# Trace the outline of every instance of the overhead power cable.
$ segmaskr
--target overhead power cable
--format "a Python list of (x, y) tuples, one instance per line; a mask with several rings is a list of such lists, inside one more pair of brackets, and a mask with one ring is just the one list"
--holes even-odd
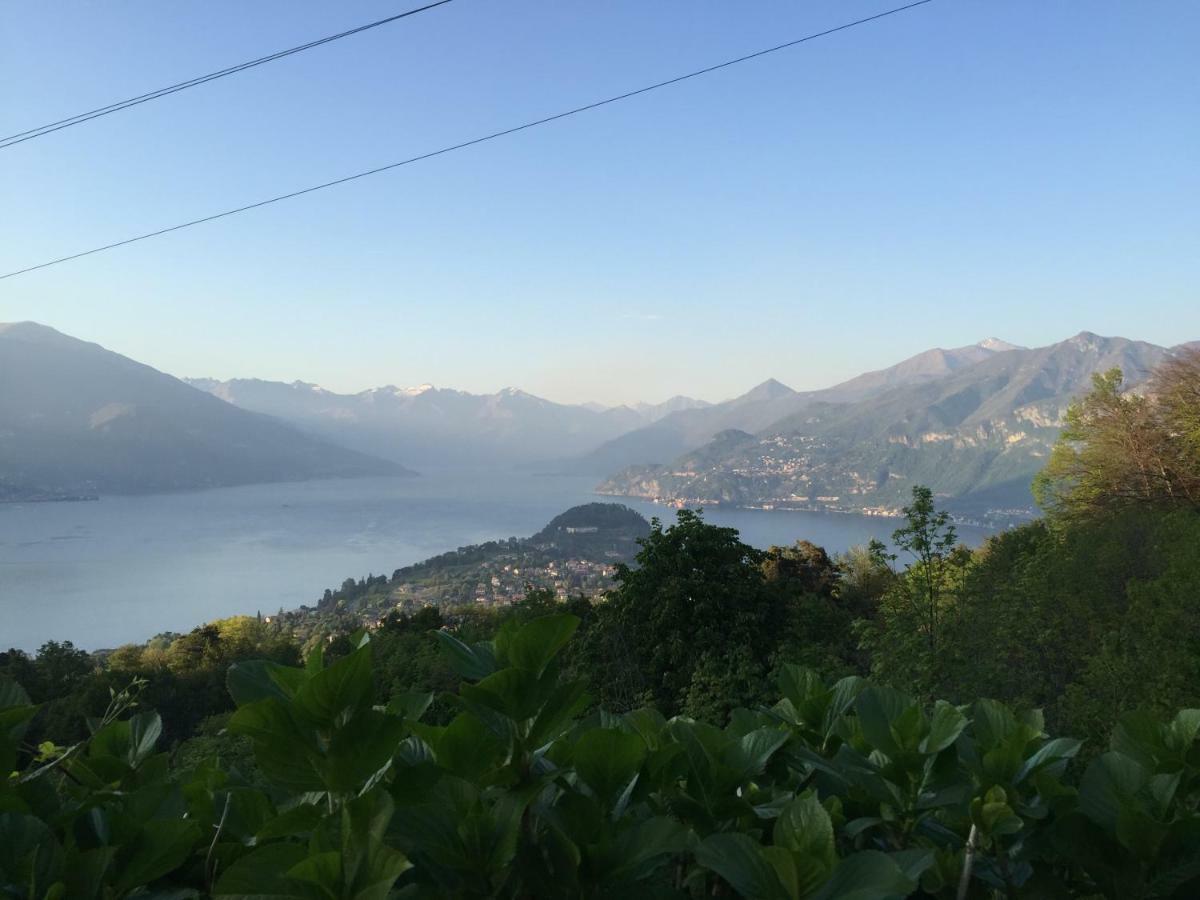
[(809, 35), (633, 90), (508, 128), (375, 168), (188, 221), (9, 272), (0, 276), (2, 280), (131, 244), (350, 182), (487, 142), (615, 103), (811, 41), (933, 2), (933, 0), (917, 0), (911, 3)]
[(435, 2), (294, 47), (168, 86), (15, 134), (0, 138), (0, 149), (4, 149), (45, 135), (203, 84), (379, 27), (446, 4), (453, 0), (439, 0)]

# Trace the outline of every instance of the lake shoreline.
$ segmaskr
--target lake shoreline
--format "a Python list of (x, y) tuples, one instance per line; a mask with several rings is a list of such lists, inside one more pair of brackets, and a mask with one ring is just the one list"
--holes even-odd
[[(70, 640), (87, 649), (116, 646), (167, 631), (186, 631), (214, 618), (315, 605), (326, 588), (337, 588), (345, 579), (384, 574), (459, 547), (534, 534), (569, 507), (599, 500), (620, 503), (670, 526), (674, 518), (649, 501), (598, 495), (591, 476), (543, 478), (505, 470), (444, 470), (417, 478), (391, 477), (275, 483), (162, 494), (104, 496), (103, 502), (7, 504), (0, 524), (0, 651), (10, 646), (31, 650), (47, 640)], [(890, 542), (893, 520), (821, 512), (745, 510), (714, 506), (704, 511), (707, 522), (737, 529), (746, 543), (762, 548), (808, 539), (834, 554), (875, 539)], [(962, 540), (976, 546), (993, 530), (962, 528)]]

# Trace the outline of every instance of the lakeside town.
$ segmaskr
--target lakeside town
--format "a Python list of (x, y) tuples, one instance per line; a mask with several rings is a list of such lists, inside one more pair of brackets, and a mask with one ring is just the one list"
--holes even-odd
[[(902, 519), (908, 485), (931, 480), (927, 467), (938, 462), (916, 457), (916, 450), (905, 441), (890, 441), (883, 444), (847, 445), (844, 441), (799, 434), (756, 436), (731, 430), (718, 437), (710, 448), (687, 455), (669, 465), (631, 467), (604, 482), (597, 490), (604, 495), (635, 497), (674, 508), (723, 506), (770, 511), (822, 512)], [(948, 492), (938, 494), (956, 523), (992, 528), (1030, 519), (1035, 509), (1013, 504), (1011, 490), (995, 498), (956, 496)], [(1039, 448), (1022, 446), (1018, 451), (1040, 456)], [(975, 445), (968, 449), (981, 455), (990, 449)], [(961, 452), (963, 447), (946, 446)]]

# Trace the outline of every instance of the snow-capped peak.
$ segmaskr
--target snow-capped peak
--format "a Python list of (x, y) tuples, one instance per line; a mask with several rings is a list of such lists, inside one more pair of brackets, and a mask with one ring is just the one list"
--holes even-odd
[(403, 396), (414, 397), (435, 390), (434, 385), (425, 383), (414, 387), (402, 388), (395, 388), (392, 392), (397, 396)]
[(978, 347), (995, 352), (1003, 352), (1018, 349), (1022, 349), (1018, 346), (994, 337), (989, 337), (977, 343)]

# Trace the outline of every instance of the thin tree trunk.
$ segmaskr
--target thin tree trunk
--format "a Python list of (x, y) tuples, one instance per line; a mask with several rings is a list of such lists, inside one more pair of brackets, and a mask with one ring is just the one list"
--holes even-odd
[(971, 878), (976, 849), (977, 827), (972, 823), (967, 839), (964, 860), (957, 893), (957, 900), (966, 900)]

